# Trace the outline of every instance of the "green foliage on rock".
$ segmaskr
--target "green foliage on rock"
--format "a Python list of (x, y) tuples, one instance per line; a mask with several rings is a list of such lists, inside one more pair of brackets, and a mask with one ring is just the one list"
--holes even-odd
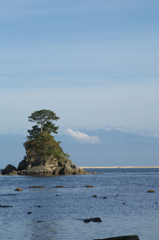
[(38, 134), (34, 139), (29, 140), (24, 143), (24, 146), (27, 152), (27, 154), (35, 158), (39, 157), (43, 158), (50, 157), (51, 155), (58, 160), (63, 162), (65, 159), (69, 157), (69, 155), (64, 153), (58, 142), (54, 139), (54, 137), (50, 135), (50, 133), (44, 131), (39, 133)]
[(39, 125), (34, 125), (32, 128), (32, 130), (28, 130), (29, 135), (26, 137), (30, 140), (31, 140), (37, 137), (39, 135), (37, 134), (41, 132), (41, 131), (39, 127), (37, 126)]
[(44, 163), (45, 162), (49, 159), (55, 159), (57, 160), (59, 165), (61, 165), (65, 163), (69, 159), (69, 155), (63, 152), (62, 148), (60, 146), (60, 142), (57, 142), (51, 134), (52, 133), (56, 133), (57, 135), (58, 126), (56, 126), (49, 120), (58, 120), (59, 118), (58, 116), (57, 118), (55, 113), (49, 110), (41, 110), (39, 111), (33, 112), (29, 118), (29, 121), (35, 122), (38, 124), (41, 124), (41, 128), (38, 127), (38, 125), (33, 125), (32, 130), (28, 130), (29, 135), (27, 137), (28, 140), (24, 143), (24, 146), (26, 150), (27, 154), (27, 158), (37, 159), (38, 158), (43, 159)]

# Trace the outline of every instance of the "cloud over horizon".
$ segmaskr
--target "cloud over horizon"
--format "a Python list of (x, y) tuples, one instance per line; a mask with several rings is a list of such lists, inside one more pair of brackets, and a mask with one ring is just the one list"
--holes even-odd
[(100, 142), (100, 139), (96, 136), (90, 136), (82, 132), (78, 131), (74, 131), (70, 129), (68, 129), (64, 131), (64, 133), (71, 136), (77, 140), (83, 143), (85, 143), (96, 144)]

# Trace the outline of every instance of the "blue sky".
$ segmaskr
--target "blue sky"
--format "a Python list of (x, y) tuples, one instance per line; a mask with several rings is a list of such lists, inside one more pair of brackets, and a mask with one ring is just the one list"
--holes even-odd
[(47, 109), (53, 110), (60, 118), (59, 124), (62, 129), (75, 129), (88, 127), (93, 128), (102, 127), (110, 129), (120, 129), (124, 131), (159, 134), (159, 113), (158, 109), (159, 101), (159, 70), (158, 66), (159, 60), (159, 2), (154, 0), (135, 0), (131, 1), (125, 0), (84, 0), (79, 1), (63, 0), (22, 0), (8, 0), (0, 2), (0, 120), (0, 133), (17, 133), (26, 134), (26, 130), (32, 126), (26, 119), (34, 110)]

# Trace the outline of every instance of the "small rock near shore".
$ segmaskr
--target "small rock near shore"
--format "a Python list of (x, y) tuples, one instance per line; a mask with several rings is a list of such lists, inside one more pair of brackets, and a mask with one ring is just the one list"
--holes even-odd
[(4, 176), (6, 174), (13, 175), (17, 175), (17, 168), (14, 166), (10, 164), (8, 164), (5, 169), (2, 169), (1, 172)]
[(65, 187), (61, 185), (57, 185), (57, 186), (54, 187), (56, 188), (63, 188)]

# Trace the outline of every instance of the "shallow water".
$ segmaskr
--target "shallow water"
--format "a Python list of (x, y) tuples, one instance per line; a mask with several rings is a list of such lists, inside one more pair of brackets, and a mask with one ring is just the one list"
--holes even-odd
[[(158, 239), (159, 211), (159, 169), (94, 169), (89, 172), (95, 171), (102, 174), (92, 175), (83, 175), (44, 177), (12, 176), (0, 176), (0, 204), (13, 206), (9, 208), (0, 208), (0, 232), (4, 239), (38, 239), (42, 240), (47, 239), (92, 239), (113, 237), (123, 235), (138, 235), (141, 240), (154, 240)], [(82, 219), (93, 217), (101, 217), (102, 223), (84, 223)], [(28, 187), (33, 185), (44, 186), (46, 188), (33, 189)], [(17, 187), (21, 187), (24, 191), (20, 192), (14, 191)], [(85, 185), (93, 185), (95, 188), (84, 188)], [(149, 189), (154, 189), (156, 193), (147, 193)], [(56, 185), (62, 185), (66, 188), (55, 188)], [(91, 197), (97, 194), (97, 198)], [(26, 214), (31, 211), (33, 214)], [(102, 197), (108, 197), (105, 199)]]

